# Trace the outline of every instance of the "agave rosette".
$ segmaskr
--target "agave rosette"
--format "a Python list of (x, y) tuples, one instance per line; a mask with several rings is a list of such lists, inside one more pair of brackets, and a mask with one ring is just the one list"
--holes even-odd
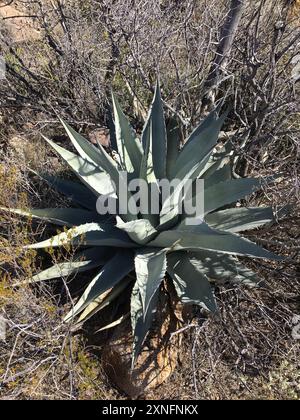
[[(21, 215), (26, 215), (66, 227), (65, 231), (47, 240), (27, 246), (36, 249), (72, 244), (82, 247), (72, 261), (54, 265), (29, 279), (34, 283), (99, 268), (99, 272), (92, 280), (82, 295), (65, 318), (66, 322), (83, 322), (108, 305), (132, 283), (132, 277), (127, 276), (135, 270), (135, 278), (131, 298), (131, 318), (134, 338), (133, 361), (137, 357), (155, 316), (161, 284), (167, 273), (173, 282), (179, 298), (185, 303), (199, 305), (209, 311), (216, 312), (217, 306), (213, 291), (212, 282), (224, 279), (253, 286), (259, 284), (259, 280), (254, 272), (242, 265), (236, 256), (243, 256), (276, 260), (281, 259), (277, 255), (240, 236), (240, 232), (258, 227), (274, 220), (272, 207), (245, 208), (233, 206), (237, 201), (261, 188), (261, 180), (253, 178), (232, 178), (230, 156), (231, 150), (229, 142), (220, 150), (216, 150), (219, 133), (227, 114), (219, 115), (219, 108), (211, 113), (192, 133), (182, 147), (180, 147), (178, 128), (173, 119), (166, 129), (160, 90), (157, 86), (152, 105), (140, 141), (121, 109), (117, 100), (113, 95), (113, 102), (117, 159), (113, 159), (100, 144), (93, 145), (64, 122), (64, 126), (77, 154), (67, 150), (45, 138), (48, 143), (69, 166), (82, 183), (48, 176), (43, 177), (58, 190), (72, 199), (77, 208), (57, 208), (25, 211), (21, 210), (10, 210)], [(118, 193), (120, 171), (127, 171), (128, 179), (137, 178), (146, 180), (149, 186), (161, 179), (179, 179), (184, 183), (186, 179), (204, 179), (204, 219), (196, 225), (186, 225), (183, 214), (178, 214), (176, 205), (170, 208), (173, 196), (160, 203), (160, 214), (129, 214), (100, 216), (96, 210), (96, 198), (111, 192)]]

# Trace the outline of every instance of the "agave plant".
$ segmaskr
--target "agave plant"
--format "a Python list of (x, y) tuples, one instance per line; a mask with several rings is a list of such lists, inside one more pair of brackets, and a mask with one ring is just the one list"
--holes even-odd
[[(134, 281), (128, 274), (135, 271), (134, 282), (131, 297), (131, 319), (134, 338), (133, 351), (133, 362), (139, 353), (155, 316), (162, 281), (168, 275), (173, 282), (179, 298), (183, 303), (199, 305), (208, 311), (217, 312), (217, 306), (212, 287), (213, 281), (228, 280), (254, 286), (260, 282), (255, 273), (241, 264), (236, 256), (243, 256), (276, 260), (281, 259), (277, 255), (240, 236), (240, 232), (258, 227), (275, 219), (271, 208), (245, 208), (234, 205), (237, 201), (260, 189), (262, 183), (261, 179), (232, 177), (230, 154), (232, 150), (229, 142), (220, 149), (216, 149), (219, 133), (227, 114), (220, 115), (220, 107), (211, 113), (191, 134), (181, 147), (178, 126), (173, 118), (166, 129), (159, 85), (157, 85), (153, 101), (140, 140), (124, 115), (115, 96), (112, 97), (115, 127), (115, 138), (117, 158), (113, 158), (101, 145), (95, 146), (75, 131), (66, 123), (61, 122), (78, 154), (66, 150), (49, 139), (45, 139), (54, 150), (70, 167), (82, 183), (45, 176), (43, 177), (58, 190), (72, 199), (77, 208), (57, 208), (25, 211), (15, 209), (9, 210), (21, 215), (26, 215), (66, 227), (63, 232), (47, 240), (27, 246), (32, 249), (61, 246), (67, 244), (75, 245), (81, 248), (72, 262), (57, 264), (33, 277), (30, 282), (39, 282), (97, 268), (99, 272), (91, 281), (81, 297), (66, 316), (64, 320), (82, 323), (111, 303)], [(117, 201), (120, 173), (126, 171), (128, 179), (145, 179), (149, 188), (162, 179), (180, 179), (181, 185), (187, 180), (204, 179), (204, 215), (197, 225), (185, 224), (185, 214), (178, 214), (178, 191), (170, 191), (170, 196), (160, 201), (160, 214), (145, 214), (99, 215), (96, 210), (96, 200), (100, 195), (115, 194)]]

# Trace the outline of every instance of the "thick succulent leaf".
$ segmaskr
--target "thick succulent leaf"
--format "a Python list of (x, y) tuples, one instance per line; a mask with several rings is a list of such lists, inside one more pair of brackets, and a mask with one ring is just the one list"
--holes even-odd
[[(162, 102), (159, 83), (157, 83), (154, 97), (148, 117), (142, 135), (142, 142), (144, 150), (145, 159), (147, 163), (147, 172), (149, 172), (149, 168), (153, 165), (153, 169), (156, 179), (164, 179), (166, 176), (166, 157), (167, 153), (166, 136), (166, 131), (164, 115)], [(145, 164), (141, 167), (145, 169)], [(151, 161), (149, 158), (151, 155)]]
[(69, 180), (63, 179), (49, 175), (43, 174), (38, 175), (47, 182), (50, 186), (66, 196), (71, 199), (73, 203), (77, 204), (87, 209), (95, 211), (96, 207), (96, 202), (97, 198), (93, 192), (80, 183)]
[(162, 208), (160, 214), (160, 224), (157, 230), (164, 230), (169, 228), (173, 226), (177, 222), (182, 209), (181, 206), (184, 199), (187, 188), (189, 184), (195, 177), (196, 172), (200, 169), (203, 163), (196, 163), (189, 171), (181, 182), (179, 182), (170, 195), (163, 203)]
[[(233, 203), (258, 190), (262, 187), (263, 182), (267, 182), (274, 181), (274, 177), (270, 177), (270, 178), (263, 180), (251, 178), (247, 178), (233, 179), (227, 181), (209, 184), (204, 183), (204, 216), (212, 212), (225, 206)], [(186, 215), (182, 217), (185, 219)]]
[(117, 285), (125, 276), (131, 272), (134, 267), (133, 256), (132, 252), (123, 250), (123, 251), (118, 253), (104, 266), (96, 277), (90, 283), (81, 297), (72, 309), (67, 315), (64, 320), (66, 322), (70, 321), (79, 314), (100, 296), (106, 291)]
[(117, 228), (118, 228), (126, 232), (131, 239), (138, 244), (142, 245), (145, 244), (151, 240), (156, 236), (157, 232), (148, 220), (141, 219), (134, 221), (125, 223), (117, 216)]
[(188, 138), (185, 143), (185, 147), (186, 146), (190, 143), (195, 142), (193, 141), (198, 141), (199, 135), (211, 127), (218, 120), (218, 116), (220, 111), (223, 104), (221, 102), (214, 110), (210, 112), (208, 116), (195, 128)]
[(207, 178), (214, 174), (217, 170), (230, 163), (233, 155), (234, 155), (234, 151), (232, 143), (229, 139), (221, 149), (220, 149), (216, 147), (211, 155), (209, 160), (206, 165), (203, 174), (203, 178)]
[(212, 186), (221, 182), (228, 181), (232, 179), (232, 171), (231, 164), (229, 163), (218, 169), (209, 176), (208, 177), (204, 177), (204, 182), (205, 188), (208, 188)]
[(204, 130), (199, 132), (192, 141), (188, 141), (184, 146), (180, 153), (175, 165), (174, 172), (174, 178), (184, 179), (185, 175), (195, 163), (202, 162), (210, 152), (211, 154), (217, 142), (220, 130), (228, 114), (227, 112), (218, 119), (212, 122), (209, 127)]
[(176, 161), (178, 157), (180, 148), (180, 132), (179, 125), (177, 119), (174, 117), (170, 119), (170, 120), (167, 126), (167, 147), (166, 170), (166, 174), (168, 179), (172, 179), (172, 175)]
[(99, 332), (114, 328), (119, 325), (123, 322), (129, 318), (130, 314), (131, 313), (127, 313), (123, 315), (116, 320), (105, 326), (96, 331), (97, 332)]
[(166, 250), (150, 249), (144, 249), (135, 253), (135, 268), (137, 281), (136, 282), (138, 286), (140, 295), (141, 297), (144, 315), (147, 313), (152, 299), (156, 292), (159, 288), (161, 283), (164, 278), (166, 271)]
[(183, 303), (200, 305), (205, 309), (214, 312), (218, 311), (212, 288), (206, 275), (195, 267), (191, 262), (187, 252), (173, 252), (167, 255), (167, 271), (173, 280), (178, 296)]
[[(159, 190), (157, 180), (155, 176), (153, 163), (152, 158), (152, 151), (150, 147), (150, 141), (152, 138), (152, 126), (150, 126), (148, 132), (149, 130), (149, 135), (147, 143), (145, 147), (140, 170), (140, 179), (147, 182), (147, 191), (144, 191), (144, 187), (139, 190), (140, 200), (151, 204), (151, 191), (157, 191), (157, 195), (159, 198)], [(153, 214), (152, 215), (150, 211), (148, 214), (142, 214), (143, 219), (149, 221), (153, 226), (157, 226), (159, 222), (159, 218), (157, 214)], [(143, 195), (146, 194), (146, 196)]]
[(0, 210), (4, 210), (22, 216), (30, 217), (49, 222), (58, 225), (71, 227), (80, 225), (86, 223), (91, 223), (101, 219), (98, 213), (87, 210), (80, 209), (66, 208), (57, 208), (35, 209), (26, 210), (18, 209), (7, 209), (0, 207)]
[(137, 246), (130, 239), (126, 233), (109, 224), (92, 223), (88, 223), (83, 225), (70, 229), (44, 241), (26, 246), (27, 249), (38, 249), (52, 247), (57, 247), (70, 244), (72, 245), (91, 246), (106, 246), (117, 247), (132, 248)]
[[(202, 176), (203, 173), (210, 158), (212, 152), (212, 148), (200, 159), (190, 159), (189, 163), (188, 163), (180, 168), (176, 173), (174, 176), (175, 179), (179, 179), (182, 180), (189, 177), (193, 180)], [(193, 172), (191, 172), (191, 168), (195, 168)]]
[[(220, 211), (212, 213), (207, 215), (205, 219), (208, 224), (212, 227), (216, 229), (228, 231), (233, 232), (239, 232), (247, 230), (254, 229), (268, 223), (275, 221), (275, 216), (271, 207), (259, 207), (255, 208), (233, 208)], [(287, 207), (278, 212), (277, 217), (281, 217), (285, 215), (287, 211)]]
[(88, 249), (77, 254), (72, 261), (56, 264), (32, 277), (30, 280), (26, 281), (26, 283), (32, 283), (44, 281), (62, 277), (65, 277), (76, 274), (80, 272), (84, 272), (100, 266), (104, 265), (107, 261), (112, 255), (112, 251), (103, 248), (98, 247), (94, 248)]
[[(147, 206), (146, 212), (142, 207), (140, 213), (143, 220), (148, 221), (153, 227), (157, 227), (159, 223), (159, 213), (158, 215), (159, 207), (157, 211), (157, 212), (155, 212), (151, 211), (151, 204), (155, 202), (154, 201), (152, 193), (154, 193), (155, 199), (159, 200), (160, 198), (160, 194), (159, 190), (158, 185), (155, 180), (153, 183), (148, 180), (147, 184), (147, 188), (146, 191), (144, 187), (140, 188), (139, 192), (138, 193), (140, 202), (143, 203), (148, 203), (148, 208)], [(160, 203), (157, 204), (160, 205)]]
[(70, 167), (79, 179), (98, 196), (101, 194), (113, 194), (114, 190), (114, 187), (109, 176), (104, 172), (103, 172), (93, 164), (89, 161), (67, 150), (56, 144), (52, 141), (44, 137), (44, 138), (48, 143), (64, 160)]
[(110, 166), (117, 167), (117, 163), (107, 154), (103, 148), (96, 148), (93, 144), (78, 133), (70, 126), (62, 120), (61, 121), (72, 143), (81, 157), (95, 165), (99, 170), (105, 170), (108, 174), (107, 167), (108, 161)]
[(143, 137), (147, 139), (144, 139), (143, 148), (144, 150), (140, 168), (140, 178), (147, 181), (149, 185), (150, 184), (153, 183), (157, 183), (157, 179), (154, 172), (153, 156), (151, 147), (152, 137), (152, 127), (150, 124), (149, 129), (146, 125), (145, 131), (146, 129), (147, 137), (145, 133)]
[[(220, 168), (215, 171), (211, 171), (211, 175), (208, 175), (208, 170), (204, 175), (203, 170), (201, 174), (201, 179), (205, 180), (204, 181), (204, 188), (207, 189), (211, 187), (216, 184), (226, 181), (228, 181), (232, 179), (232, 170), (231, 165), (232, 164), (228, 163), (223, 165), (223, 166), (218, 164), (218, 168)], [(193, 194), (193, 199), (195, 199), (196, 194)], [(211, 168), (212, 169), (214, 168), (214, 164)], [(206, 167), (206, 161), (205, 163), (204, 167), (205, 165)], [(186, 217), (185, 215), (182, 217)]]
[(143, 308), (142, 299), (140, 295), (139, 287), (136, 282), (133, 288), (131, 299), (131, 319), (132, 329), (134, 337), (133, 349), (132, 362), (132, 369), (141, 350), (143, 344), (148, 333), (150, 329), (156, 313), (157, 309), (158, 300), (159, 294), (159, 290), (157, 290), (152, 299), (149, 306), (148, 311), (144, 315)]
[(230, 282), (245, 285), (252, 287), (257, 287), (263, 285), (263, 281), (259, 278), (255, 272), (246, 267), (235, 257), (228, 255), (202, 250), (195, 252), (190, 252), (189, 254), (191, 263), (196, 267), (196, 269), (204, 274), (210, 279), (219, 283)]
[[(119, 171), (115, 161), (108, 155), (101, 144), (98, 142), (100, 161), (101, 159), (101, 165), (100, 165), (111, 179), (112, 183), (115, 188), (115, 192), (122, 194), (125, 190), (126, 195), (122, 197), (119, 196), (119, 205), (125, 200), (127, 200), (127, 209), (129, 200), (132, 200), (132, 196), (128, 188), (128, 183), (129, 179), (125, 175), (123, 171)], [(122, 218), (127, 222), (138, 219), (136, 213), (132, 213), (128, 211), (122, 213)]]
[[(117, 192), (127, 190), (127, 201), (131, 198), (127, 183), (128, 181), (118, 169), (118, 165), (108, 154), (100, 143), (99, 143), (97, 148), (66, 124), (64, 123), (66, 129), (72, 142), (82, 157), (77, 156), (77, 160), (76, 159), (76, 155), (69, 159), (74, 166), (74, 159), (81, 164), (79, 168), (81, 172), (89, 167), (90, 169), (94, 168), (93, 176), (88, 178), (84, 177), (82, 181), (85, 181), (97, 192), (101, 194), (113, 194), (113, 192)], [(124, 220), (129, 221), (134, 220), (138, 217), (128, 212), (123, 215)], [(64, 154), (70, 153), (61, 148), (60, 152), (64, 151)], [(52, 142), (53, 147), (59, 147)], [(86, 163), (82, 166), (82, 160)], [(102, 168), (104, 172), (100, 172)]]
[(221, 182), (205, 188), (204, 193), (204, 202), (205, 214), (209, 213), (220, 208), (237, 201), (254, 192), (261, 188), (262, 183), (260, 179), (246, 178), (227, 181)]
[[(162, 109), (159, 87), (157, 86), (151, 109), (143, 130), (142, 137), (143, 150), (144, 150), (140, 168), (140, 179), (146, 181), (148, 185), (148, 189), (146, 193), (142, 187), (140, 191), (141, 200), (145, 202), (151, 203), (151, 191), (156, 191), (158, 198), (159, 194), (158, 182), (159, 176), (165, 179), (166, 167), (166, 136), (164, 124), (162, 120)], [(159, 216), (150, 212), (147, 214), (143, 214), (142, 216), (144, 220), (148, 220), (155, 228), (159, 222)], [(142, 194), (148, 194), (144, 198)], [(164, 170), (161, 169), (164, 164)]]
[(77, 321), (77, 323), (85, 322), (101, 310), (108, 306), (123, 293), (124, 290), (132, 283), (132, 279), (130, 277), (126, 277), (119, 282), (119, 283), (109, 290), (103, 293), (92, 301), (85, 309), (80, 315)]
[(142, 158), (142, 149), (141, 144), (137, 138), (135, 133), (133, 129), (129, 123), (127, 118), (124, 114), (117, 99), (112, 92), (113, 107), (114, 111), (116, 137), (118, 152), (120, 156), (122, 164), (124, 168), (129, 173), (133, 172), (138, 176), (140, 169), (141, 162)]
[(218, 231), (210, 228), (206, 223), (202, 223), (197, 226), (187, 226), (183, 223), (176, 229), (162, 232), (156, 237), (157, 238), (146, 245), (150, 247), (157, 247), (166, 248), (171, 247), (175, 250), (195, 250), (200, 249), (216, 251), (221, 253), (270, 259), (275, 260), (282, 260), (282, 258), (260, 247), (254, 243), (233, 233)]

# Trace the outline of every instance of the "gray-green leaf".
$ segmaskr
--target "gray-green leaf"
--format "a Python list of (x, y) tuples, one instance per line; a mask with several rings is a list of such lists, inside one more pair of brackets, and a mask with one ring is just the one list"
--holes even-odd
[(74, 203), (90, 210), (95, 211), (96, 207), (96, 202), (97, 198), (94, 193), (87, 188), (83, 185), (77, 182), (72, 181), (67, 179), (63, 179), (53, 176), (45, 174), (38, 174), (41, 178), (47, 182), (51, 187), (55, 189), (59, 192), (67, 196)]
[(104, 248), (95, 247), (95, 248), (87, 249), (77, 254), (72, 261), (56, 264), (32, 277), (30, 280), (26, 281), (26, 283), (32, 283), (44, 281), (61, 277), (64, 277), (79, 273), (80, 272), (84, 272), (103, 265), (107, 262), (108, 258), (112, 256), (112, 252)]
[(92, 190), (96, 196), (108, 194), (113, 194), (115, 190), (110, 178), (105, 172), (103, 172), (98, 168), (90, 161), (79, 156), (67, 150), (56, 144), (52, 141), (43, 136), (48, 143), (64, 160), (70, 167), (79, 179), (86, 184), (86, 186)]
[(142, 245), (145, 244), (151, 240), (156, 236), (157, 232), (148, 220), (141, 219), (134, 221), (125, 223), (117, 216), (117, 227), (122, 230), (126, 232), (131, 239), (138, 244)]
[(96, 212), (92, 212), (88, 210), (68, 208), (57, 208), (35, 209), (26, 210), (16, 209), (7, 209), (0, 207), (0, 210), (8, 211), (18, 215), (23, 216), (30, 217), (49, 222), (57, 225), (66, 226), (70, 227), (80, 225), (86, 223), (92, 223), (101, 218)]
[(273, 253), (262, 248), (250, 241), (237, 235), (232, 233), (213, 230), (206, 223), (202, 223), (197, 226), (186, 226), (183, 224), (177, 229), (161, 232), (154, 240), (146, 245), (150, 247), (160, 247), (164, 248), (173, 247), (174, 250), (195, 250), (200, 249), (216, 251), (221, 253), (255, 257), (258, 258), (264, 258), (274, 260), (282, 260), (282, 258)]
[(212, 153), (218, 139), (219, 133), (222, 126), (227, 116), (227, 113), (224, 113), (219, 119), (211, 121), (208, 127), (203, 130), (196, 130), (191, 134), (192, 140), (186, 142), (184, 146), (179, 155), (175, 165), (173, 178), (183, 179), (185, 175), (195, 163), (202, 162), (209, 153)]
[(136, 253), (135, 260), (135, 268), (137, 280), (136, 282), (138, 286), (142, 302), (144, 315), (147, 313), (150, 304), (152, 299), (159, 287), (165, 275), (166, 271), (166, 250), (150, 249), (144, 249)]
[(74, 245), (91, 246), (106, 246), (130, 248), (137, 247), (130, 239), (126, 233), (109, 224), (92, 223), (88, 223), (83, 225), (75, 227), (59, 234), (51, 238), (41, 242), (26, 246), (27, 249), (36, 249), (62, 246), (70, 244)]
[(237, 258), (232, 256), (208, 251), (200, 250), (196, 252), (189, 252), (190, 261), (196, 268), (196, 269), (204, 274), (210, 279), (219, 283), (223, 283), (227, 282), (241, 284), (253, 287), (261, 286), (263, 282), (257, 275), (257, 274), (243, 265)]
[(144, 153), (146, 155), (147, 162), (149, 162), (148, 155), (152, 156), (153, 169), (156, 179), (164, 179), (166, 176), (166, 156), (167, 152), (166, 137), (166, 131), (164, 115), (161, 96), (159, 83), (157, 83), (153, 101), (151, 107), (142, 135), (142, 142), (144, 149)]
[(208, 187), (204, 191), (204, 202), (205, 214), (209, 213), (228, 204), (230, 204), (256, 191), (261, 188), (261, 180), (258, 179), (244, 178), (242, 179), (236, 179), (228, 181), (218, 183)]
[(140, 165), (142, 158), (142, 148), (140, 143), (136, 136), (135, 132), (129, 123), (127, 118), (124, 114), (117, 99), (112, 92), (112, 95), (115, 123), (116, 139), (118, 150), (123, 166), (129, 174), (133, 172), (138, 176), (140, 169)]
[(173, 280), (178, 296), (183, 303), (200, 305), (205, 309), (213, 312), (217, 312), (217, 305), (212, 290), (212, 288), (206, 275), (196, 268), (191, 262), (188, 253), (184, 252), (173, 252), (167, 255), (167, 271)]
[(91, 282), (77, 303), (67, 315), (64, 320), (65, 322), (69, 322), (87, 307), (92, 302), (99, 296), (119, 283), (125, 276), (131, 272), (134, 266), (132, 252), (123, 250), (123, 251), (118, 253), (106, 264), (95, 278)]
[[(205, 219), (208, 224), (212, 227), (216, 229), (228, 231), (233, 232), (239, 232), (247, 230), (254, 229), (263, 225), (267, 223), (274, 222), (275, 218), (272, 208), (270, 207), (262, 208), (264, 207), (258, 207), (256, 208), (232, 208), (212, 213), (207, 215)], [(278, 217), (280, 217), (285, 214), (286, 208), (279, 212)]]
[(85, 322), (101, 310), (105, 308), (113, 302), (117, 297), (121, 295), (124, 290), (129, 286), (133, 279), (126, 277), (125, 278), (112, 288), (112, 289), (104, 298), (102, 293), (89, 303), (85, 309), (80, 315), (77, 321), (77, 325), (82, 322)]
[(143, 308), (142, 299), (140, 295), (139, 287), (136, 282), (133, 288), (131, 299), (131, 320), (132, 328), (134, 336), (133, 351), (132, 360), (132, 369), (141, 350), (143, 344), (151, 326), (157, 310), (158, 299), (159, 295), (158, 290), (157, 290), (152, 299), (149, 306), (148, 311), (144, 315)]

